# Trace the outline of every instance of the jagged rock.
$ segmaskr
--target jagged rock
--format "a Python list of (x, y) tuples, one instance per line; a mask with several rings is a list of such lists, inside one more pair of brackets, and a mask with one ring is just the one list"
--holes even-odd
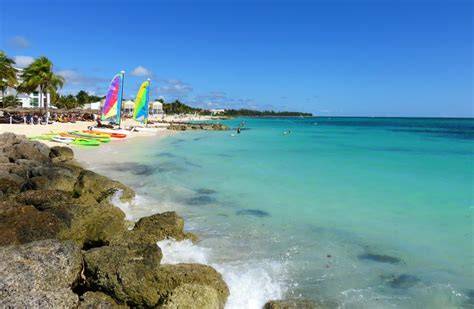
[(64, 224), (53, 214), (46, 212), (42, 212), (31, 206), (23, 205), (10, 201), (2, 201), (0, 204), (0, 246), (16, 244), (22, 244), (38, 240), (53, 238), (56, 238), (60, 230), (64, 228)]
[(85, 269), (85, 274), (87, 278), (88, 284), (91, 288), (100, 290), (105, 292), (121, 302), (136, 306), (145, 306), (150, 307), (156, 305), (159, 300), (159, 292), (156, 288), (155, 281), (155, 273), (159, 266), (162, 256), (161, 250), (155, 245), (135, 245), (131, 244), (127, 246), (109, 246), (92, 249), (84, 253)]
[(80, 274), (82, 267), (82, 261), (80, 249), (71, 242), (62, 243), (55, 240), (45, 240), (17, 246), (0, 247), (0, 307), (5, 308), (72, 308), (78, 305), (78, 297), (71, 289)]
[(123, 243), (121, 242), (132, 243), (140, 243), (155, 244), (159, 241), (171, 238), (177, 240), (181, 240), (188, 239), (195, 240), (198, 238), (193, 234), (188, 232), (184, 232), (184, 220), (174, 212), (164, 212), (164, 213), (152, 215), (147, 217), (141, 218), (135, 225), (132, 231), (128, 231), (123, 237), (117, 238), (114, 242)]
[(193, 308), (208, 309), (212, 309), (223, 308), (223, 305), (220, 300), (217, 291), (213, 288), (209, 286), (204, 285), (192, 284), (184, 284), (179, 286), (175, 289), (170, 294), (162, 308), (167, 309)]
[(70, 239), (75, 241), (84, 248), (90, 248), (109, 244), (112, 240), (126, 232), (125, 218), (125, 214), (118, 208), (105, 201), (99, 204), (97, 202), (86, 204), (81, 203), (68, 205), (66, 212), (70, 217), (70, 221), (68, 227), (61, 230), (58, 236), (61, 239)]
[[(119, 301), (131, 306), (146, 307), (152, 307), (167, 302), (169, 297), (176, 294), (174, 302), (180, 301), (179, 294), (183, 297), (193, 293), (204, 292), (211, 297), (213, 293), (208, 289), (214, 289), (217, 296), (217, 302), (221, 308), (225, 302), (229, 293), (228, 289), (220, 274), (212, 268), (204, 265), (196, 264), (159, 265), (161, 258), (161, 251), (156, 245), (136, 244), (130, 244), (126, 246), (113, 246), (97, 248), (85, 252), (84, 256), (86, 275), (88, 284), (91, 288), (100, 290), (112, 296)], [(192, 289), (183, 287), (181, 291), (175, 289), (186, 284), (204, 285), (208, 288)]]
[(22, 187), (26, 180), (17, 175), (13, 174), (6, 174), (2, 173), (1, 175), (0, 173), (0, 191), (4, 194), (14, 194), (20, 192), (20, 191)]
[(289, 300), (273, 300), (269, 301), (264, 305), (263, 309), (307, 309), (326, 308), (330, 308), (322, 306), (324, 307), (317, 306), (315, 302), (309, 300), (291, 299)]
[(54, 162), (63, 162), (72, 160), (74, 158), (74, 154), (72, 149), (68, 147), (60, 146), (55, 146), (50, 148), (50, 152), (49, 156), (52, 160)]
[(184, 131), (187, 130), (212, 130), (216, 131), (228, 130), (227, 126), (223, 124), (213, 123), (215, 124), (207, 123), (173, 123), (168, 126), (169, 131), (170, 130)]
[(18, 143), (9, 145), (3, 149), (3, 153), (8, 157), (10, 161), (15, 161), (19, 159), (24, 159), (33, 160), (41, 162), (49, 162), (49, 148), (45, 145), (43, 143), (24, 140), (25, 141), (19, 141)]
[(67, 203), (72, 200), (72, 196), (69, 192), (60, 190), (29, 190), (24, 192), (19, 193), (15, 198), (17, 202), (22, 204), (31, 205), (40, 210), (44, 210), (49, 209), (54, 206)]
[[(161, 265), (156, 273), (156, 287), (159, 292), (161, 301), (165, 303), (169, 302), (172, 303), (172, 300), (179, 301), (179, 297), (184, 302), (189, 295), (200, 291), (211, 297), (210, 301), (212, 302), (212, 294), (209, 289), (203, 288), (196, 288), (195, 285), (204, 286), (214, 289), (217, 294), (218, 300), (219, 308), (223, 308), (229, 294), (228, 288), (221, 275), (216, 270), (209, 266), (200, 264), (176, 264), (174, 265), (168, 264)], [(173, 293), (175, 293), (175, 298), (173, 298)], [(203, 302), (204, 300), (200, 297)]]
[(92, 196), (99, 202), (109, 197), (116, 192), (120, 190), (123, 191), (121, 199), (123, 201), (130, 201), (135, 195), (133, 191), (128, 187), (118, 182), (88, 170), (83, 170), (80, 175), (74, 189), (75, 194), (79, 195), (79, 196), (87, 194)]
[(32, 176), (31, 181), (35, 186), (35, 188), (43, 190), (52, 190), (73, 191), (76, 183), (78, 180), (78, 175), (75, 175), (75, 173), (69, 169), (61, 167), (46, 165), (48, 166), (42, 166), (32, 170), (31, 175)]
[(88, 291), (80, 297), (80, 303), (78, 309), (105, 309), (112, 308), (116, 309), (123, 308), (129, 308), (125, 305), (120, 305), (111, 297), (101, 292), (94, 292)]

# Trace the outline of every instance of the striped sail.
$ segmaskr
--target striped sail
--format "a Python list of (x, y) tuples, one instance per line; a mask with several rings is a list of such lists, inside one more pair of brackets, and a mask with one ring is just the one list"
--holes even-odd
[(116, 123), (120, 123), (120, 118), (122, 99), (122, 94), (124, 73), (122, 72), (116, 75), (115, 75), (110, 84), (102, 110), (102, 120), (115, 120)]
[(135, 100), (135, 104), (133, 118), (138, 121), (144, 122), (146, 123), (148, 117), (149, 107), (149, 96), (150, 80), (146, 80), (148, 81), (143, 82), (138, 92)]

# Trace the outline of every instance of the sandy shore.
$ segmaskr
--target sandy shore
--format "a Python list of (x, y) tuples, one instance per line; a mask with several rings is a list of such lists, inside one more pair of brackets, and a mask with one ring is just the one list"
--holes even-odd
[[(90, 126), (95, 125), (95, 122), (79, 121), (75, 123), (55, 123), (48, 125), (11, 124), (0, 124), (0, 134), (7, 132), (14, 133), (20, 135), (24, 135), (28, 137), (36, 136), (52, 132), (65, 132), (77, 130), (85, 130)], [(154, 132), (131, 132), (126, 139), (129, 139), (139, 137), (146, 137), (161, 138), (177, 133), (174, 131), (170, 131), (164, 128)], [(123, 127), (135, 126), (139, 124), (131, 119), (128, 119), (123, 122)], [(55, 146), (59, 145), (64, 146), (68, 145), (58, 143), (51, 141), (40, 141), (49, 146)], [(70, 145), (72, 149), (81, 146)], [(112, 140), (112, 146), (114, 141)]]

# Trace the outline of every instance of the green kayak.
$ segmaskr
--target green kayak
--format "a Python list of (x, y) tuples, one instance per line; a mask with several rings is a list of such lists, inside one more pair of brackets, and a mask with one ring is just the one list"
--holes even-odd
[(80, 138), (76, 138), (72, 143), (72, 144), (84, 146), (99, 146), (100, 144), (100, 142), (96, 140), (90, 139)]
[(98, 141), (102, 143), (107, 143), (111, 141), (111, 138), (109, 137), (103, 137), (91, 134), (84, 133), (79, 131), (69, 131), (71, 132), (67, 132), (71, 135), (77, 136), (84, 139), (88, 139)]

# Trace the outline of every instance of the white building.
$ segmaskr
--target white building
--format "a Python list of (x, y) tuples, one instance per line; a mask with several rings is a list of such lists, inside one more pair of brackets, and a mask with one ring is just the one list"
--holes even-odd
[(96, 102), (90, 103), (88, 103), (84, 104), (83, 109), (97, 111), (101, 110), (102, 104), (104, 100)]
[(223, 114), (225, 111), (224, 109), (211, 109), (210, 111), (212, 114), (213, 115)]
[[(16, 96), (21, 102), (21, 106), (24, 108), (42, 108), (46, 105), (50, 106), (51, 99), (49, 93), (43, 93), (41, 97), (42, 99), (40, 102), (39, 87), (34, 92), (30, 93), (18, 93), (15, 88), (7, 87), (5, 92), (5, 96), (9, 96), (11, 95)], [(19, 68), (16, 68), (18, 73), (17, 74), (17, 78), (20, 83), (21, 81), (21, 73), (23, 70)], [(0, 92), (0, 97), (2, 95)]]
[(164, 114), (163, 108), (163, 104), (159, 101), (155, 101), (150, 104), (150, 115), (160, 115)]

